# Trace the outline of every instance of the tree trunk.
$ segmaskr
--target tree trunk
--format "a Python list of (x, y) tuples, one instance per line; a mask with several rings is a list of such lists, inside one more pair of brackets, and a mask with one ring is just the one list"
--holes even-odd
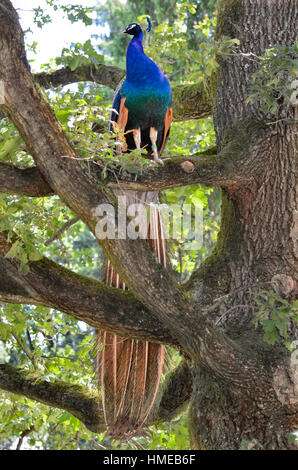
[[(248, 184), (244, 185), (235, 180), (235, 184), (223, 189), (222, 200), (222, 226), (216, 251), (190, 280), (190, 290), (201, 305), (215, 296), (230, 293), (227, 303), (218, 313), (222, 329), (240, 345), (249, 344), (248, 362), (256, 355), (263, 358), (267, 374), (267, 383), (261, 385), (257, 376), (255, 386), (239, 382), (238, 391), (205, 368), (197, 367), (194, 380), (195, 385), (190, 414), (190, 422), (193, 445), (197, 448), (237, 449), (245, 441), (251, 441), (256, 448), (271, 449), (281, 449), (292, 448), (288, 436), (298, 425), (297, 403), (298, 399), (298, 367), (288, 363), (288, 353), (280, 346), (271, 347), (263, 342), (263, 332), (254, 329), (251, 322), (254, 305), (252, 293), (257, 287), (271, 289), (275, 287), (281, 295), (290, 299), (297, 295), (297, 226), (295, 164), (295, 137), (293, 121), (295, 109), (288, 110), (281, 104), (278, 117), (273, 118), (278, 123), (267, 125), (271, 118), (261, 113), (259, 108), (246, 104), (252, 74), (256, 68), (256, 64), (240, 54), (221, 61), (220, 78), (214, 111), (218, 148), (222, 149), (236, 139), (247, 141), (253, 165), (245, 168)], [(252, 52), (260, 57), (270, 45), (283, 44), (291, 45), (295, 42), (298, 6), (293, 0), (230, 0), (220, 2), (217, 34), (240, 39), (240, 50), (245, 53)], [(297, 331), (293, 326), (292, 339), (297, 338)]]

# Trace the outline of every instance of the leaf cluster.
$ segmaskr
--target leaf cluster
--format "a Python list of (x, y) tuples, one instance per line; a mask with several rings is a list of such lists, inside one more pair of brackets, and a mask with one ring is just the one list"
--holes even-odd
[(298, 302), (297, 300), (292, 303), (282, 297), (274, 291), (260, 291), (256, 297), (256, 302), (258, 309), (254, 316), (253, 323), (256, 327), (260, 325), (264, 331), (264, 340), (272, 345), (281, 340), (282, 340), (287, 347), (291, 350), (291, 345), (289, 341), (289, 332), (292, 322), (298, 326)]
[(250, 94), (247, 99), (247, 103), (258, 103), (263, 112), (267, 114), (277, 115), (281, 105), (289, 106), (294, 93), (291, 87), (291, 83), (297, 75), (298, 63), (298, 51), (297, 44), (292, 46), (280, 45), (272, 46), (265, 51), (264, 55), (257, 58), (259, 65), (252, 77), (251, 90)]

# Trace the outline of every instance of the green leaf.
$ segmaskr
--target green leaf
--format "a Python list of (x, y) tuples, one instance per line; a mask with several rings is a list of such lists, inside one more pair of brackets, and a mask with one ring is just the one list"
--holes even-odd
[(81, 64), (82, 58), (81, 56), (75, 56), (70, 60), (69, 64), (71, 71), (73, 71), (78, 68)]

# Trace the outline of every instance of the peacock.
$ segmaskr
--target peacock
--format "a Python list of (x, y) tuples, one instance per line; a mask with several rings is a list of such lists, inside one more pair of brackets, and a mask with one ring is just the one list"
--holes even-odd
[[(99, 334), (97, 361), (98, 374), (102, 395), (103, 410), (108, 433), (115, 438), (128, 438), (142, 431), (157, 396), (165, 358), (165, 346), (160, 344), (122, 338), (102, 330)], [(147, 149), (146, 157), (162, 165), (161, 156), (168, 138), (173, 116), (171, 90), (170, 83), (157, 65), (144, 53), (142, 41), (144, 25), (131, 22), (122, 32), (133, 36), (127, 50), (126, 61), (126, 76), (119, 84), (115, 91), (110, 120), (110, 132), (122, 132), (123, 143), (116, 145), (116, 153), (129, 152), (135, 149)], [(170, 270), (160, 213), (154, 204), (158, 201), (158, 191), (145, 192), (126, 190), (114, 190), (117, 196), (125, 196), (127, 205), (134, 203), (150, 205), (151, 209), (145, 229), (147, 233), (147, 241), (158, 262)], [(105, 282), (111, 286), (126, 289), (125, 284), (108, 259), (105, 270)], [(151, 29), (151, 19), (147, 18), (148, 25), (147, 32)]]

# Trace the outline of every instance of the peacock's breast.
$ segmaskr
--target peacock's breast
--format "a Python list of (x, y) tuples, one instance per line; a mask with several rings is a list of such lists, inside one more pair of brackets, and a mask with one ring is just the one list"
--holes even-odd
[(158, 87), (153, 84), (148, 84), (144, 81), (142, 86), (134, 86), (133, 84), (124, 82), (121, 92), (121, 96), (126, 98), (125, 105), (128, 110), (128, 116), (127, 129), (139, 128), (144, 129), (150, 127), (154, 127), (159, 130), (163, 128), (165, 115), (169, 106), (171, 105), (171, 95), (170, 91), (164, 87)]

